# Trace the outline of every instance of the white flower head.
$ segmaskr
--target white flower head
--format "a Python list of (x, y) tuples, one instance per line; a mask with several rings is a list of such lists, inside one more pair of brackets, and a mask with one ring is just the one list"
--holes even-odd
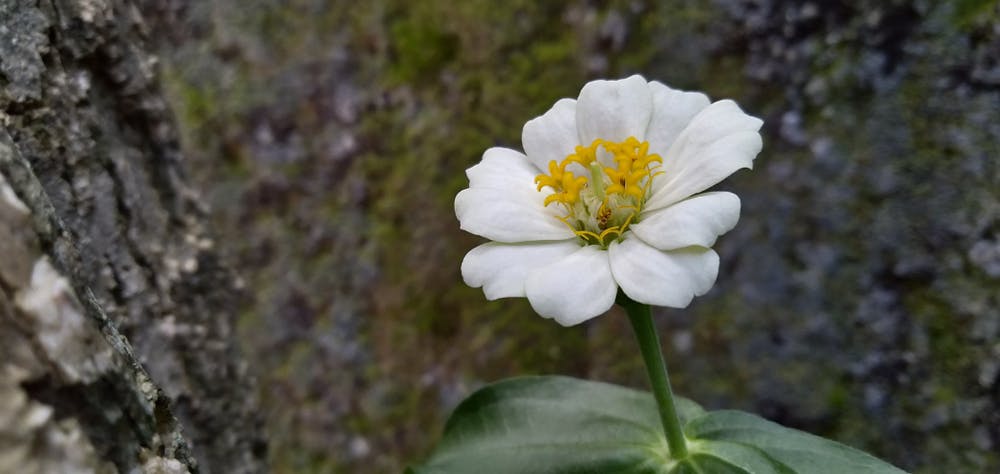
[(470, 250), (460, 268), (467, 285), (483, 288), (486, 298), (525, 297), (539, 314), (569, 327), (602, 314), (614, 304), (619, 287), (629, 298), (645, 304), (682, 308), (711, 288), (718, 273), (719, 257), (711, 248), (718, 236), (732, 229), (739, 219), (740, 199), (730, 192), (702, 192), (741, 168), (749, 168), (762, 147), (760, 119), (747, 115), (731, 99), (711, 103), (703, 93), (678, 91), (636, 75), (617, 81), (594, 80), (584, 86), (577, 99), (561, 99), (543, 115), (526, 123), (521, 136), (525, 153), (505, 148), (488, 148), (480, 162), (466, 171), (471, 184), (457, 195), (454, 206), (462, 229), (493, 241)]

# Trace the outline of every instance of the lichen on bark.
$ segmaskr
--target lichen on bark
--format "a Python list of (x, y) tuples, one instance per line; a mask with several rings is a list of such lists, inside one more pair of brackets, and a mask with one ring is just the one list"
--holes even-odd
[(4, 261), (4, 337), (16, 338), (37, 361), (37, 370), (13, 369), (18, 376), (11, 393), (26, 396), (24, 406), (48, 409), (54, 419), (74, 421), (79, 428), (78, 446), (90, 445), (98, 461), (119, 471), (174, 472), (262, 472), (265, 443), (257, 425), (254, 389), (232, 335), (236, 277), (220, 259), (204, 222), (203, 205), (185, 179), (173, 117), (161, 95), (153, 56), (146, 50), (147, 30), (132, 2), (99, 0), (39, 2), (0, 0), (0, 174), (5, 178), (0, 201), (0, 261)]

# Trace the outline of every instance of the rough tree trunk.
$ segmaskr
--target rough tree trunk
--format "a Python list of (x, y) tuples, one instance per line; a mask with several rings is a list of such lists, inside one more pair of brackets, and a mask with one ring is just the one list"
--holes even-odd
[(235, 299), (240, 296), (240, 279), (219, 261), (216, 245), (204, 226), (204, 214), (196, 194), (186, 186), (174, 121), (162, 97), (157, 78), (155, 58), (145, 50), (146, 30), (135, 6), (124, 0), (0, 0), (0, 472), (262, 472), (265, 447), (256, 413), (255, 394), (233, 337)]

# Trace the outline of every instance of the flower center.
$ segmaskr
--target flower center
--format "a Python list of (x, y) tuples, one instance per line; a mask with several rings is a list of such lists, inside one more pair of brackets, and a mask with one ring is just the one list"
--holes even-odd
[(652, 180), (658, 174), (655, 170), (663, 160), (656, 154), (648, 154), (649, 142), (640, 142), (634, 137), (629, 137), (621, 142), (612, 142), (596, 138), (588, 147), (577, 146), (574, 152), (560, 162), (550, 161), (548, 174), (541, 174), (534, 178), (540, 192), (545, 186), (553, 189), (554, 193), (546, 197), (544, 204), (561, 206), (567, 212), (560, 219), (568, 226), (588, 245), (600, 245), (603, 249), (616, 239), (620, 239), (629, 226), (636, 221), (649, 194)]

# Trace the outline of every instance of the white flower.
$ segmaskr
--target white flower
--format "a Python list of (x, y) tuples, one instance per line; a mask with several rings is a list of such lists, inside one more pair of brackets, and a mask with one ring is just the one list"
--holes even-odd
[(682, 308), (711, 288), (718, 273), (719, 257), (711, 248), (717, 237), (735, 227), (740, 211), (740, 198), (729, 192), (702, 192), (741, 168), (749, 168), (763, 145), (758, 131), (763, 121), (745, 114), (731, 99), (712, 102), (702, 93), (679, 91), (637, 75), (618, 81), (593, 81), (585, 85), (577, 100), (561, 99), (547, 113), (526, 123), (521, 134), (525, 154), (506, 148), (488, 148), (480, 163), (466, 170), (471, 185), (456, 196), (455, 209), (462, 229), (493, 241), (470, 250), (460, 268), (468, 286), (482, 287), (487, 298), (526, 297), (539, 314), (569, 327), (606, 312), (614, 303), (619, 287), (630, 299), (647, 304)]

